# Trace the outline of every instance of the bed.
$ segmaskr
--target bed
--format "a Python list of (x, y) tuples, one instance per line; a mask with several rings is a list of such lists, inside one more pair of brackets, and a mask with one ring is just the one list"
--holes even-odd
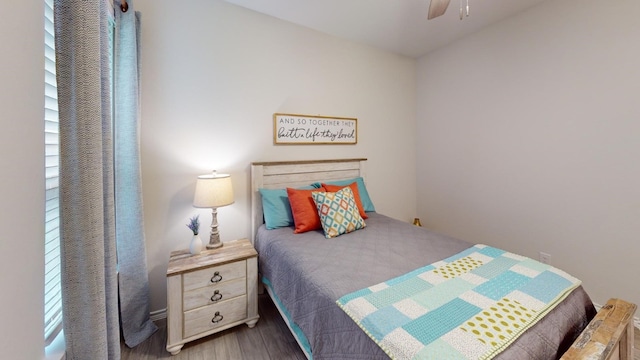
[[(396, 220), (375, 212), (367, 212), (366, 228), (334, 239), (325, 239), (322, 230), (293, 234), (291, 226), (268, 230), (265, 225), (260, 189), (279, 189), (303, 187), (316, 182), (327, 182), (358, 178), (364, 179), (366, 159), (340, 159), (332, 160), (281, 162), (256, 162), (251, 165), (252, 188), (252, 242), (259, 254), (259, 270), (262, 283), (307, 357), (315, 359), (388, 359), (388, 354), (335, 302), (351, 293), (391, 279), (464, 251), (475, 245)], [(591, 301), (582, 286), (574, 289), (546, 315), (497, 355), (495, 359), (633, 359), (633, 315), (637, 306), (622, 300), (612, 298), (597, 314)]]

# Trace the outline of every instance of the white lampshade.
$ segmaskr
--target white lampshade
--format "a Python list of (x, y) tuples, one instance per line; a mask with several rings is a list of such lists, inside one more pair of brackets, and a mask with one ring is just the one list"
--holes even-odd
[(231, 179), (229, 174), (217, 174), (215, 171), (211, 174), (198, 176), (194, 198), (193, 206), (199, 208), (215, 208), (233, 204), (234, 200), (233, 189)]

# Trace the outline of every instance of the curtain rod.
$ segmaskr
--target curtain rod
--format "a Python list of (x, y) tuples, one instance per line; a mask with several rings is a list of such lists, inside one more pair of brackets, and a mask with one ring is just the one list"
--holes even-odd
[(126, 0), (120, 0), (121, 5), (120, 6), (122, 12), (127, 12), (128, 10), (128, 4)]

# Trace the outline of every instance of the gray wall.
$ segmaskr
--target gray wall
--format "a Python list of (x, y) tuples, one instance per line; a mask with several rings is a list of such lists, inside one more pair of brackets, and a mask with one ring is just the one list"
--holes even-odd
[(0, 23), (0, 40), (4, 56), (0, 57), (0, 120), (2, 127), (0, 134), (0, 168), (2, 172), (2, 185), (0, 189), (0, 228), (2, 232), (0, 240), (0, 287), (3, 292), (0, 309), (0, 347), (4, 359), (42, 359), (44, 351), (43, 305), (44, 281), (44, 33), (44, 3), (40, 1), (24, 1), (5, 6), (3, 19)]
[[(192, 208), (196, 176), (215, 170), (231, 174), (235, 192), (235, 204), (217, 210), (222, 241), (250, 237), (250, 162), (256, 161), (367, 157), (367, 185), (377, 210), (408, 222), (416, 213), (415, 186), (415, 79), (416, 61), (324, 34), (217, 0), (192, 0), (185, 6), (177, 6), (174, 1), (136, 0), (135, 7), (142, 12), (142, 160), (146, 234), (153, 311), (166, 307), (166, 268), (170, 251), (187, 247), (191, 236), (185, 224), (193, 214), (198, 213), (205, 229), (210, 225), (211, 210)], [(317, 145), (273, 146), (273, 116), (276, 112), (358, 118), (358, 145)]]
[(498, 246), (536, 259), (540, 250), (552, 254), (551, 263), (580, 278), (595, 301), (602, 304), (610, 297), (620, 297), (640, 303), (640, 287), (636, 285), (640, 267), (636, 261), (640, 248), (640, 75), (638, 68), (640, 58), (640, 2), (633, 0), (598, 1), (594, 0), (549, 1), (421, 58), (418, 65), (418, 144), (417, 148), (418, 210), (424, 224), (436, 230), (471, 241)]

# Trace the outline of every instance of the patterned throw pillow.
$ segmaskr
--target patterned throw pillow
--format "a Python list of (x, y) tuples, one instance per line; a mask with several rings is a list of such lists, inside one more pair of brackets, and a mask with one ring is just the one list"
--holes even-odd
[(331, 238), (360, 229), (364, 228), (366, 225), (360, 214), (352, 191), (348, 186), (336, 192), (312, 192), (312, 196), (317, 208), (323, 230), (326, 238)]

